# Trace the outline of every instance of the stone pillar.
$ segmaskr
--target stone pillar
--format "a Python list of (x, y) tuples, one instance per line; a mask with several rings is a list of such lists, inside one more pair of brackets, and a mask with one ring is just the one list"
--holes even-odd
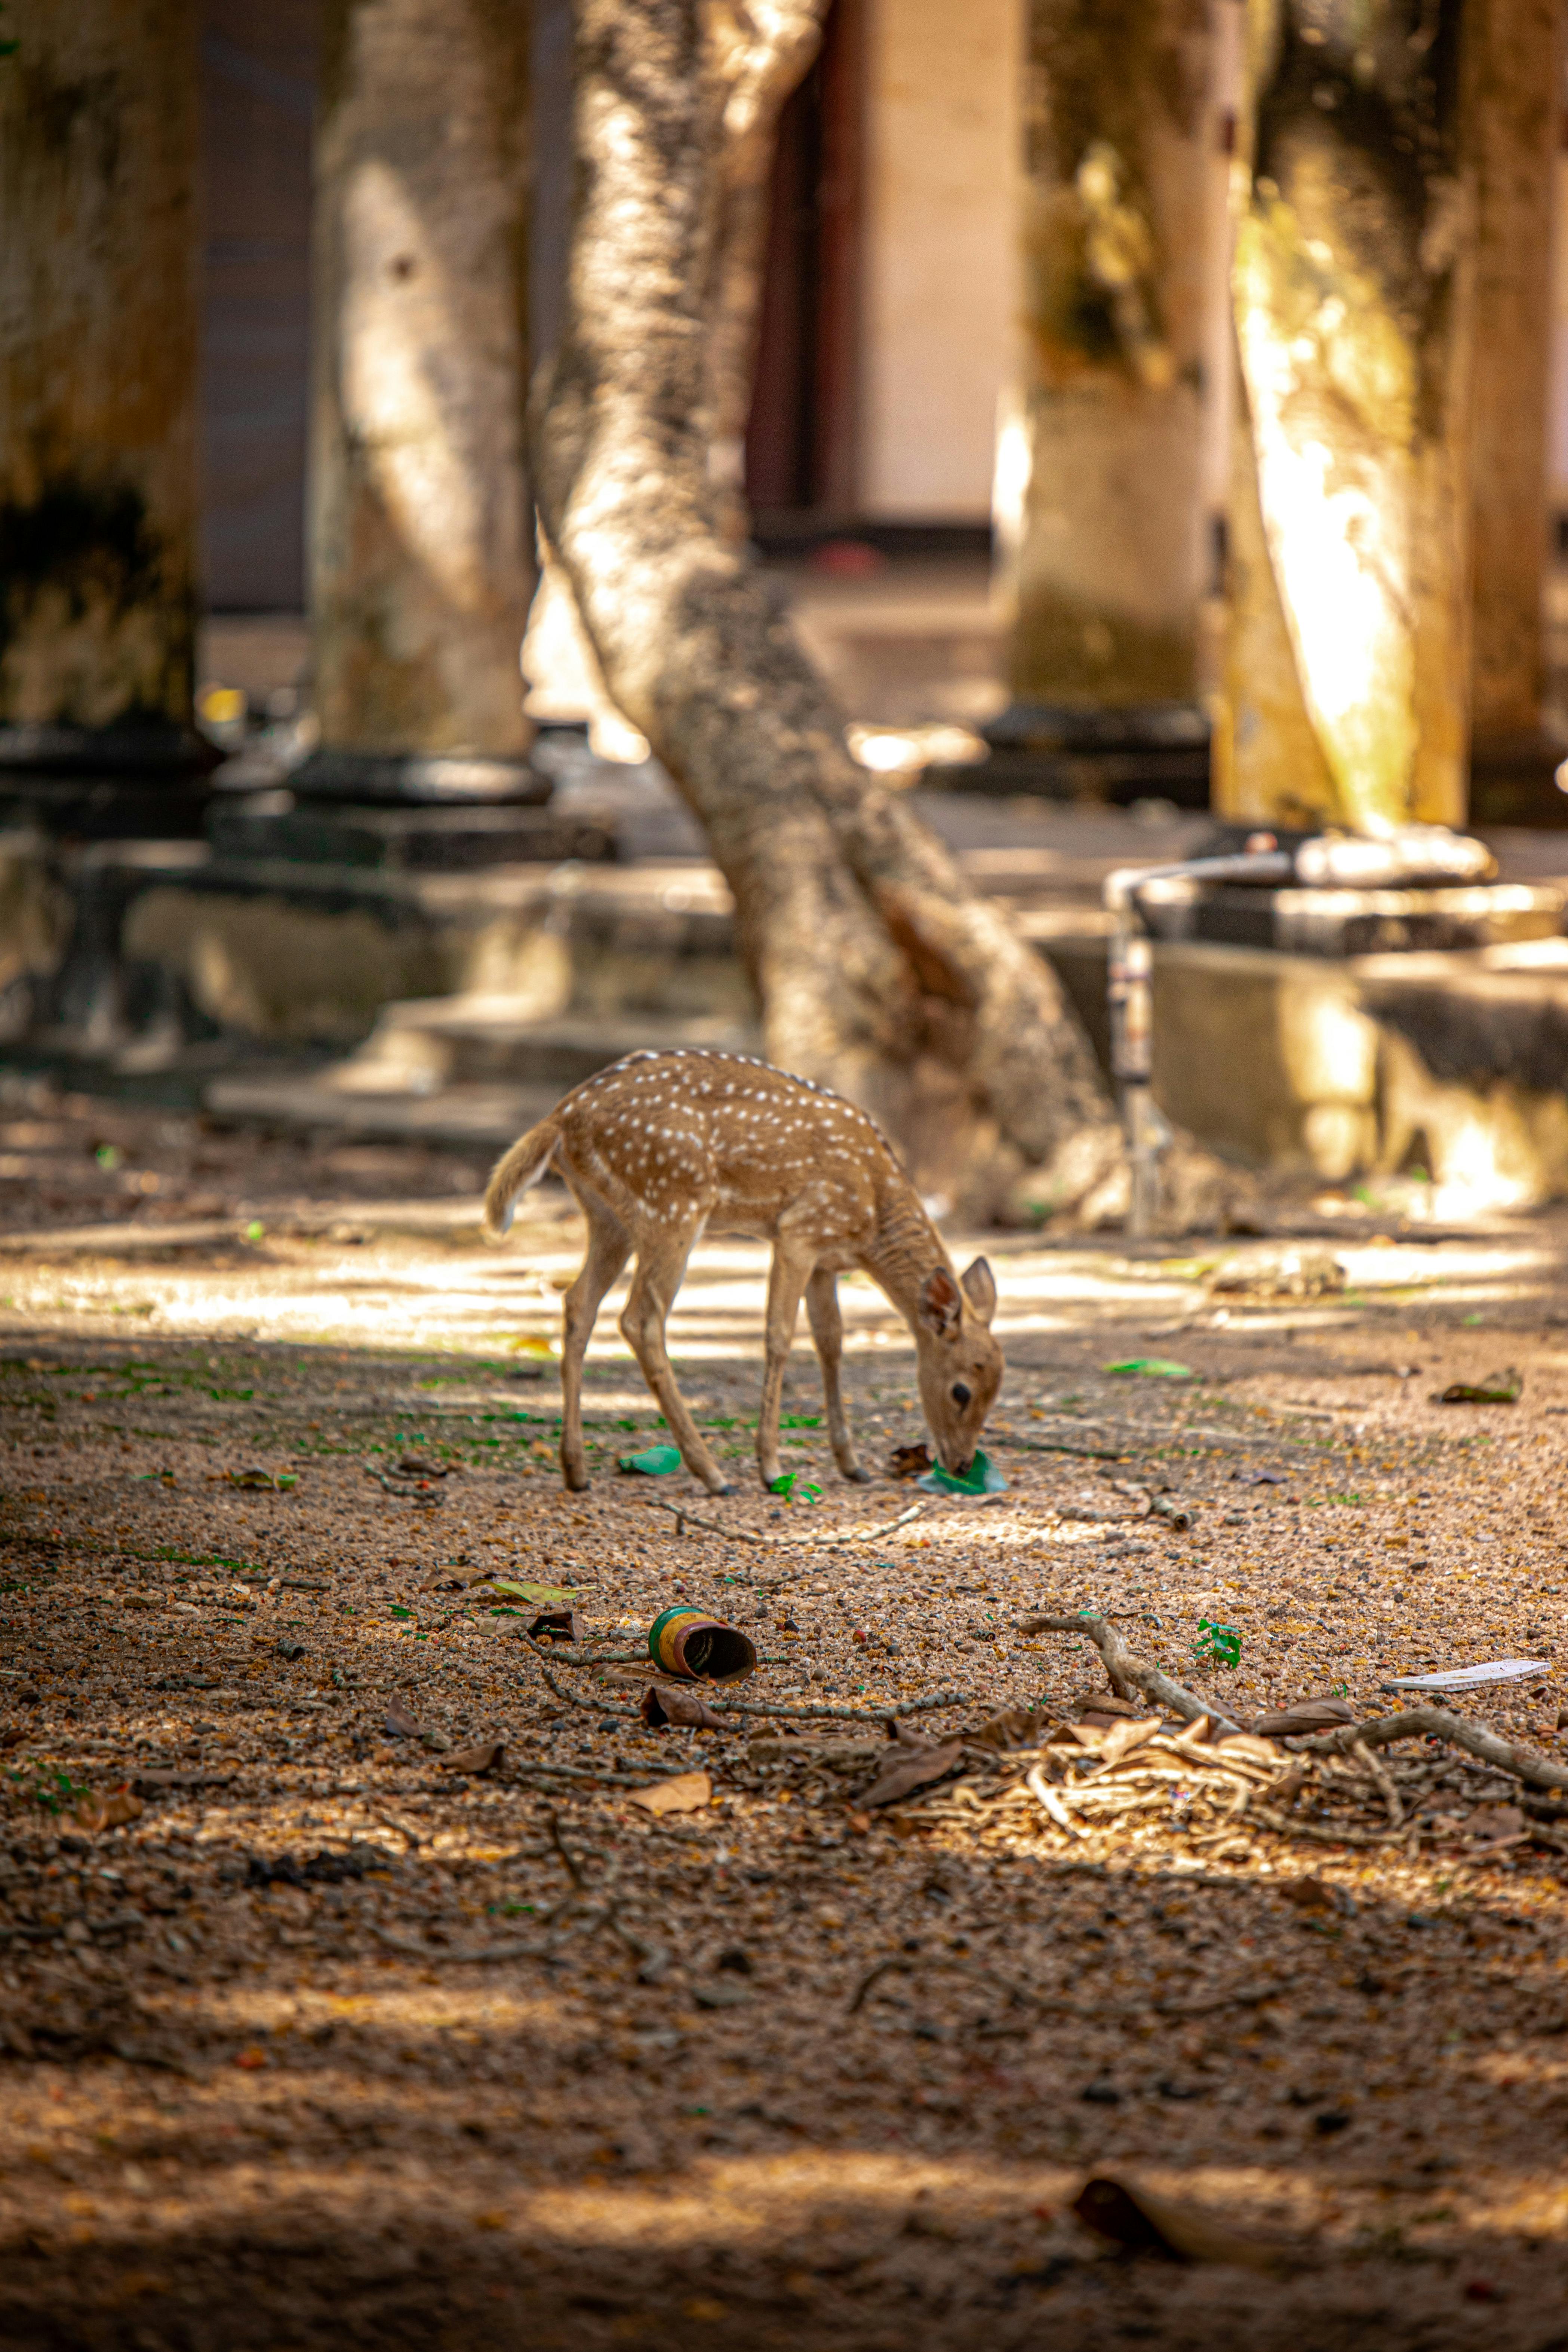
[(1215, 805), (1230, 817), (1309, 829), (1327, 823), (1373, 833), (1411, 820), (1459, 824), (1465, 819), (1469, 689), (1470, 393), (1475, 243), (1475, 173), (1468, 131), (1475, 0), (1250, 0), (1232, 292), (1241, 374), (1231, 521), (1232, 614), (1223, 714), (1215, 742)]
[(195, 0), (75, 0), (8, 11), (4, 28), (16, 42), (0, 74), (0, 766), (68, 772), (153, 773), (211, 763), (192, 722), (195, 635), (198, 76)]
[(1478, 12), (1474, 90), (1478, 219), (1472, 447), (1473, 499), (1472, 814), (1530, 822), (1529, 799), (1552, 793), (1550, 773), (1564, 747), (1545, 738), (1542, 725), (1545, 685), (1544, 578), (1550, 550), (1547, 442), (1552, 329), (1553, 218), (1563, 69), (1563, 15), (1557, 0), (1484, 0)]
[[(1026, 169), (1021, 375), (1001, 428), (997, 498), (1002, 585), (1011, 617), (1011, 687), (1018, 707), (1037, 709), (1065, 745), (1080, 713), (1095, 734), (1131, 751), (1195, 735), (1200, 757), (1204, 726), (1195, 707), (1198, 616), (1204, 562), (1201, 465), (1210, 30), (1206, 0), (1032, 0), (1027, 6)], [(1019, 709), (996, 724), (999, 743), (1019, 735)]]
[(310, 557), (318, 748), (291, 781), (298, 791), (382, 798), (507, 797), (531, 786), (519, 653), (534, 585), (533, 523), (522, 451), (527, 370), (528, 94), (529, 9), (520, 0), (328, 0), (317, 154)]

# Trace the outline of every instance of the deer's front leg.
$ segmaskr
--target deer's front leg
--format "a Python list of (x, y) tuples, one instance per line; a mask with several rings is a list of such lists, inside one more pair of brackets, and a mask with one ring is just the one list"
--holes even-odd
[(835, 1273), (820, 1267), (811, 1276), (806, 1291), (807, 1310), (821, 1369), (830, 1442), (836, 1464), (844, 1478), (855, 1483), (869, 1483), (869, 1475), (858, 1464), (843, 1402), (840, 1377), (843, 1329)]
[(770, 1275), (766, 1316), (764, 1370), (757, 1429), (757, 1457), (763, 1483), (770, 1491), (781, 1475), (779, 1450), (779, 1422), (784, 1373), (796, 1323), (802, 1294), (812, 1273), (813, 1251), (782, 1234), (776, 1240)]
[(688, 1469), (711, 1494), (721, 1495), (731, 1490), (700, 1435), (677, 1384), (666, 1348), (665, 1327), (668, 1310), (685, 1270), (688, 1256), (700, 1229), (700, 1223), (684, 1233), (660, 1237), (657, 1243), (639, 1244), (637, 1269), (620, 1327), (660, 1408)]
[(589, 1201), (582, 1202), (589, 1220), (589, 1246), (583, 1266), (564, 1297), (562, 1370), (563, 1414), (561, 1457), (565, 1484), (570, 1490), (582, 1491), (589, 1483), (582, 1425), (583, 1368), (588, 1344), (602, 1301), (619, 1276), (631, 1252), (631, 1237), (606, 1206)]

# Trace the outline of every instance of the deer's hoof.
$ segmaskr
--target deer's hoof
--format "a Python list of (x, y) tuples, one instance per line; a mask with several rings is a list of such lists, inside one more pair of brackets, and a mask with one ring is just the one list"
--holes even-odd
[(841, 1474), (847, 1482), (858, 1485), (866, 1485), (873, 1483), (872, 1475), (858, 1464), (856, 1464), (843, 1469)]
[(586, 1491), (590, 1485), (590, 1479), (585, 1468), (564, 1466), (563, 1471), (563, 1483), (568, 1491), (577, 1493)]

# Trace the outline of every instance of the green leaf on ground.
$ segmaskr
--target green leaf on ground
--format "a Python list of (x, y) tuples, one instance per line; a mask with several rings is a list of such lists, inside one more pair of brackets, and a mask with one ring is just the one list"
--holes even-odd
[(574, 1589), (540, 1582), (521, 1581), (498, 1576), (482, 1580), (498, 1592), (516, 1596), (538, 1606), (562, 1606), (569, 1604), (575, 1596)]
[(639, 1452), (618, 1458), (618, 1467), (622, 1472), (654, 1476), (668, 1475), (681, 1467), (681, 1457), (679, 1448), (673, 1444), (662, 1444), (647, 1447)]
[(1008, 1482), (983, 1451), (977, 1451), (967, 1475), (959, 1478), (937, 1465), (915, 1482), (918, 1487), (928, 1492), (975, 1496), (1004, 1492)]
[(1195, 1377), (1192, 1368), (1173, 1360), (1152, 1358), (1118, 1360), (1104, 1367), (1106, 1373), (1120, 1376), (1137, 1376), (1185, 1380)]
[(1198, 1622), (1198, 1637), (1194, 1645), (1194, 1654), (1201, 1661), (1234, 1667), (1239, 1665), (1242, 1651), (1242, 1638), (1238, 1628), (1202, 1617)]

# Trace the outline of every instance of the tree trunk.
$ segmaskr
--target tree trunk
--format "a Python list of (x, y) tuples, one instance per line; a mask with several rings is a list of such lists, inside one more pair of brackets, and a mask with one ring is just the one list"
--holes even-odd
[(1552, 332), (1552, 218), (1563, 69), (1563, 16), (1555, 0), (1479, 0), (1473, 88), (1479, 207), (1472, 448), (1474, 509), (1472, 729), (1478, 751), (1533, 740), (1540, 730), (1545, 681), (1544, 576), (1548, 559), (1547, 436)]
[(1207, 173), (1205, 146), (1209, 38), (1207, 0), (1030, 0), (1023, 377), (1017, 415), (1006, 427), (999, 476), (1005, 539), (1003, 584), (1013, 606), (1012, 691), (1026, 702), (1126, 709), (1194, 699), (1203, 533), (1200, 491)]
[(16, 52), (0, 60), (0, 761), (31, 765), (153, 770), (210, 763), (192, 724), (196, 615), (197, 13), (189, 1), (74, 0), (9, 12)]
[(563, 341), (535, 387), (535, 479), (542, 512), (616, 703), (648, 739), (699, 820), (734, 896), (739, 940), (761, 1003), (768, 1053), (782, 1065), (841, 1089), (876, 1113), (902, 1141), (924, 1186), (978, 1210), (1026, 1194), (1043, 1208), (1080, 1206), (1122, 1179), (1121, 1136), (1086, 1038), (1052, 975), (993, 904), (971, 893), (945, 849), (902, 803), (850, 761), (837, 712), (768, 586), (725, 539), (710, 465), (717, 348), (741, 314), (732, 264), (734, 149), (750, 132), (744, 92), (764, 89), (773, 112), (810, 55), (821, 7), (796, 0), (731, 16), (688, 0), (584, 0), (578, 17), (574, 132), (577, 203)]
[(327, 17), (317, 154), (311, 558), (316, 697), (322, 746), (297, 780), (303, 789), (383, 788), (406, 775), (416, 792), (448, 781), (500, 789), (525, 761), (532, 730), (523, 713), (519, 653), (535, 582), (531, 516), (521, 443), (527, 369), (526, 310), (528, 12), (510, 0), (331, 0)]
[(1463, 142), (1463, 0), (1251, 0), (1244, 153), (1251, 179), (1237, 229), (1232, 290), (1242, 379), (1232, 517), (1234, 605), (1225, 719), (1216, 745), (1216, 801), (1232, 816), (1379, 831), (1407, 821), (1462, 822), (1465, 808), (1468, 662), (1468, 406), (1474, 257), (1474, 173)]

